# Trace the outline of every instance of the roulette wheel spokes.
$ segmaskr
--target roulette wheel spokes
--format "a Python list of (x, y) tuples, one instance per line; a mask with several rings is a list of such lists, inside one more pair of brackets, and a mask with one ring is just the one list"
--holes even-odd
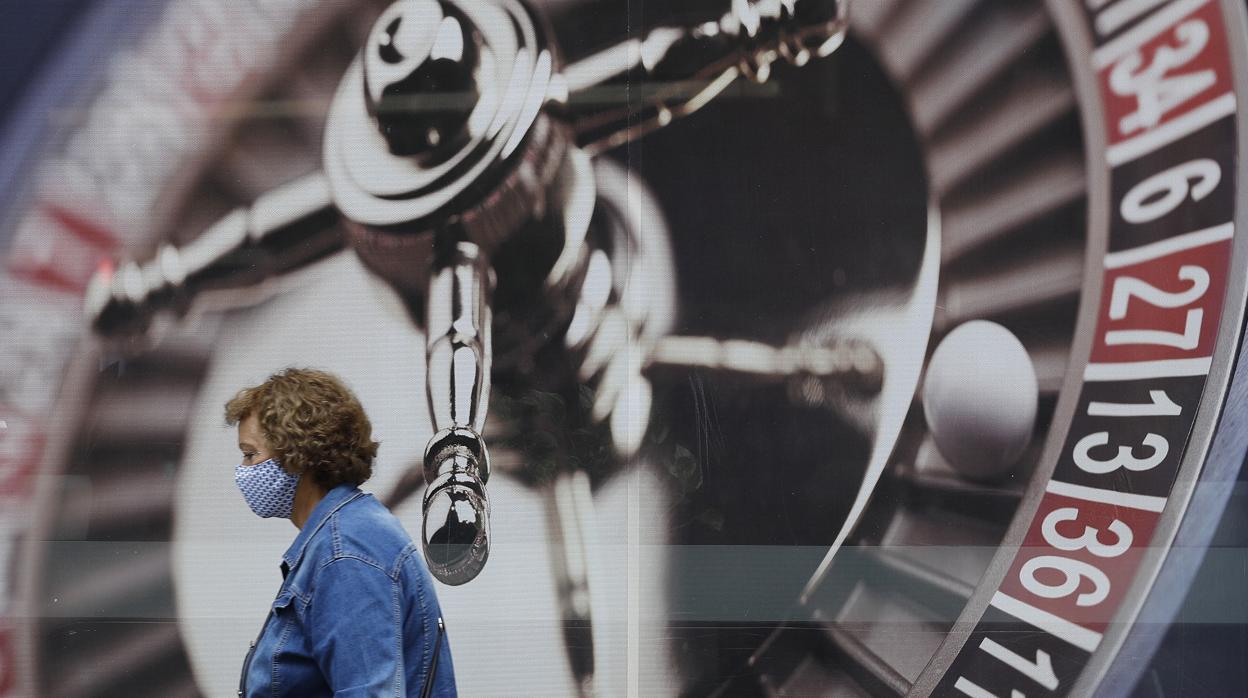
[[(606, 397), (618, 395), (629, 381), (641, 381), (645, 359), (617, 360), (626, 345), (661, 333), (668, 300), (648, 300), (658, 308), (635, 308), (614, 298), (595, 309), (578, 300), (592, 262), (624, 267), (623, 280), (629, 282), (628, 244), (643, 238), (637, 230), (623, 246), (593, 243), (587, 216), (574, 214), (595, 196), (583, 153), (618, 146), (697, 110), (742, 75), (765, 83), (776, 60), (799, 65), (829, 55), (842, 43), (846, 26), (845, 1), (737, 3), (726, 15), (701, 24), (653, 30), (560, 71), (539, 19), (520, 3), (463, 7), (448, 2), (404, 0), (383, 11), (333, 101), (324, 147), (325, 175), (311, 174), (230, 213), (185, 247), (163, 246), (150, 262), (102, 266), (88, 288), (87, 312), (96, 331), (107, 336), (144, 333), (159, 311), (188, 307), (197, 295), (222, 287), (251, 286), (311, 264), (340, 249), (337, 210), (345, 215), (348, 239), (368, 265), (397, 288), (414, 307), (423, 296), (426, 310), (412, 313), (429, 331), (428, 392), (436, 433), (426, 448), (425, 553), (435, 577), (454, 585), (473, 579), (488, 559), (488, 451), (482, 438), (495, 350), (528, 369), (534, 360), (534, 341), (518, 334), (570, 322), (568, 307), (590, 315), (565, 343), (573, 353), (585, 346), (578, 378), (592, 381), (602, 370)], [(813, 357), (797, 348), (747, 347), (729, 342), (724, 356), (763, 356), (761, 366), (718, 360), (718, 370), (799, 375), (878, 388), (880, 368), (870, 346)], [(576, 111), (587, 93), (621, 74), (677, 85), (622, 107)], [(492, 341), (495, 287), (499, 283), (500, 315), (512, 322)], [(614, 406), (599, 398), (592, 411), (593, 421), (606, 420)], [(566, 124), (544, 112), (572, 111)], [(687, 354), (668, 346), (669, 365)]]

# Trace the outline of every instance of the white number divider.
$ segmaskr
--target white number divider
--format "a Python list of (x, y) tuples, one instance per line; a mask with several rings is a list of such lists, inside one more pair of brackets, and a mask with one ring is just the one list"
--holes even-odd
[(1089, 653), (1094, 652), (1103, 637), (1101, 633), (1085, 628), (1047, 611), (1042, 610), (997, 590), (993, 596), (990, 605), (1043, 631)]
[(1087, 0), (1086, 5), (1098, 13), (1094, 23), (1098, 34), (1104, 36), (1114, 33), (1122, 27), (1169, 0), (1121, 0), (1111, 4), (1106, 8), (1106, 0)]
[[(956, 682), (954, 688), (960, 691), (971, 698), (998, 698), (996, 695), (986, 690), (974, 683), (964, 677), (959, 677)], [(1010, 698), (1026, 698), (1024, 694), (1017, 690), (1012, 690)]]
[(1232, 239), (1234, 234), (1234, 222), (1227, 222), (1212, 227), (1175, 236), (1156, 242), (1125, 250), (1106, 254), (1103, 261), (1105, 269), (1114, 269), (1160, 258), (1178, 252)]
[(1149, 390), (1150, 402), (1146, 403), (1116, 403), (1100, 401), (1093, 401), (1089, 403), (1086, 412), (1089, 416), (1128, 417), (1163, 416), (1178, 416), (1182, 414), (1182, 407), (1173, 401), (1164, 390)]
[(1047, 492), (1057, 495), (1092, 502), (1107, 504), (1118, 507), (1124, 507), (1157, 513), (1162, 512), (1167, 504), (1167, 498), (1147, 495), (1128, 493), (1090, 487), (1054, 480), (1050, 480), (1046, 487)]
[(1112, 168), (1134, 160), (1195, 132), (1208, 125), (1236, 111), (1236, 95), (1232, 92), (1228, 92), (1197, 108), (1142, 134), (1110, 146), (1106, 150), (1106, 161)]
[(1202, 376), (1208, 375), (1211, 367), (1211, 357), (1113, 363), (1090, 363), (1085, 367), (1084, 376), (1085, 382), (1135, 380), (1156, 378)]

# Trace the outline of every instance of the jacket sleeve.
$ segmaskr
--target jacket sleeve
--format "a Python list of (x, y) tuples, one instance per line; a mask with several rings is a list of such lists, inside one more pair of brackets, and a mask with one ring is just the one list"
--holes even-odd
[(357, 558), (337, 558), (319, 570), (307, 614), (310, 643), (317, 662), (336, 697), (400, 695), (405, 694), (402, 643), (402, 633), (397, 583), (378, 567)]

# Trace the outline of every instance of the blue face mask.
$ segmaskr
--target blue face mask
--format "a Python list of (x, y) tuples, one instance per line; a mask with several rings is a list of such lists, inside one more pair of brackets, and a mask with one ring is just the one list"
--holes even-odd
[(263, 518), (279, 517), (289, 518), (292, 512), (296, 489), (301, 475), (293, 475), (285, 471), (275, 459), (271, 458), (263, 462), (252, 466), (240, 464), (235, 467), (235, 480), (246, 502), (255, 514)]

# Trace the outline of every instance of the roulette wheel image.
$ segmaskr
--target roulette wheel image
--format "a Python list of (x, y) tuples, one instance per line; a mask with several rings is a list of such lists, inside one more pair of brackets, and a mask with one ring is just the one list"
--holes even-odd
[(360, 396), (382, 445), (371, 490), (423, 541), (442, 605), (464, 695), (1128, 695), (1136, 691), (1195, 581), (1248, 449), (1242, 361), (1248, 191), (1241, 181), (1248, 72), (1248, 8), (1237, 0), (704, 0), (664, 3), (371, 0), (100, 0), (82, 7), (15, 102), (0, 147), (0, 251), (0, 695), (233, 695), (243, 656), (280, 582), (275, 563), (293, 534), (281, 521), (255, 521), (227, 477), (238, 457), (219, 410), (235, 390), (285, 365), (316, 365), (340, 374)]

